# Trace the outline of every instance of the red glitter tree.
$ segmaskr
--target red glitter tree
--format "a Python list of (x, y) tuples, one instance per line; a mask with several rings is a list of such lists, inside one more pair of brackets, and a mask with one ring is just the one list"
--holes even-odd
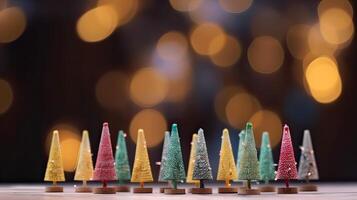
[(293, 179), (297, 179), (297, 173), (296, 162), (295, 160), (293, 147), (292, 145), (290, 131), (288, 126), (284, 124), (283, 132), (281, 148), (277, 176), (276, 178), (281, 180), (285, 180), (286, 188), (289, 188), (289, 180)]
[(112, 148), (108, 123), (104, 122), (106, 123), (103, 123), (103, 127), (99, 147), (95, 169), (93, 177), (93, 180), (102, 181), (104, 189), (107, 185), (107, 181), (117, 180), (117, 178), (115, 168), (115, 162), (113, 156)]

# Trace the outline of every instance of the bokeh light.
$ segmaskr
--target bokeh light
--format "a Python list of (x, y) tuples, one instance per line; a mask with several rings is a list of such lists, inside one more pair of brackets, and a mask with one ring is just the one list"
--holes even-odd
[(116, 13), (116, 14), (118, 18), (117, 22), (117, 26), (121, 26), (129, 22), (136, 14), (138, 10), (139, 5), (139, 1), (137, 0), (98, 0), (98, 6), (100, 6), (104, 5), (112, 7)]
[(13, 101), (13, 92), (10, 85), (6, 80), (0, 79), (0, 97), (1, 95), (0, 102), (0, 114), (3, 114), (8, 111), (8, 110), (11, 106)]
[(335, 62), (331, 59), (327, 57), (322, 56), (312, 61), (307, 68), (305, 74), (306, 78), (311, 94), (315, 100), (321, 103), (330, 103), (336, 100), (340, 95), (342, 91), (342, 83), (338, 68)]
[(225, 110), (228, 102), (232, 97), (238, 93), (243, 91), (244, 90), (236, 86), (227, 86), (225, 87), (217, 93), (215, 98), (214, 105), (215, 111), (219, 119), (223, 122), (227, 123), (226, 111)]
[(179, 32), (175, 31), (171, 31), (161, 36), (157, 44), (156, 49), (160, 57), (165, 60), (176, 61), (183, 59), (186, 55), (187, 57), (188, 47), (188, 43), (185, 35)]
[(174, 9), (178, 11), (185, 12), (191, 11), (197, 9), (202, 2), (204, 0), (169, 0), (170, 4), (172, 7)]
[(318, 9), (318, 15), (320, 16), (327, 10), (333, 8), (338, 8), (343, 10), (349, 14), (351, 16), (353, 16), (353, 8), (349, 0), (322, 0), (319, 2)]
[(147, 145), (149, 147), (154, 147), (160, 144), (162, 141), (164, 137), (164, 133), (167, 129), (167, 122), (163, 114), (156, 110), (152, 109), (144, 109), (136, 114), (131, 121), (130, 126), (130, 137), (134, 143), (136, 143), (137, 137), (137, 133), (139, 129), (143, 129), (145, 134)]
[(338, 46), (337, 45), (326, 42), (326, 41), (323, 37), (320, 31), (320, 27), (319, 24), (313, 25), (310, 29), (308, 37), (308, 41), (310, 52), (315, 55), (327, 55), (331, 56), (334, 55), (338, 48)]
[(4, 9), (0, 11), (0, 42), (3, 43), (8, 43), (12, 42), (20, 37), (24, 31), (26, 27), (26, 17), (22, 9), (18, 7), (10, 7)]
[(66, 123), (59, 123), (50, 129), (50, 130), (47, 135), (45, 149), (46, 147), (46, 152), (48, 155), (50, 147), (52, 136), (52, 131), (54, 130), (58, 130), (59, 134), (61, 149), (64, 170), (68, 172), (73, 172), (75, 169), (77, 162), (77, 157), (80, 145), (80, 132), (77, 128), (70, 124)]
[(279, 143), (281, 139), (282, 129), (282, 123), (280, 117), (275, 112), (268, 110), (259, 110), (258, 112), (254, 113), (254, 115), (248, 120), (253, 123), (253, 127), (256, 144), (257, 147), (260, 147), (261, 141), (261, 136), (264, 131), (270, 132), (269, 133), (271, 146), (274, 147)]
[(168, 81), (164, 75), (154, 68), (150, 67), (146, 67), (141, 69), (135, 73), (131, 81), (130, 86), (130, 95), (133, 102), (140, 106), (145, 107), (150, 107), (156, 105), (164, 100), (167, 94), (168, 90)]
[(216, 65), (222, 67), (228, 67), (234, 65), (239, 59), (241, 55), (242, 51), (242, 49), (240, 43), (239, 44), (238, 40), (231, 36), (227, 36), (226, 39), (225, 43), (223, 47), (218, 53), (211, 55), (210, 56), (211, 61)]
[(115, 71), (110, 71), (102, 75), (99, 79), (97, 83), (95, 88), (95, 92), (97, 100), (101, 106), (109, 110), (122, 111), (126, 109), (128, 100), (129, 81), (126, 75), (121, 72), (117, 70), (113, 70)]
[(191, 35), (190, 40), (191, 44), (193, 48), (198, 54), (205, 55), (211, 55), (215, 54), (221, 50), (224, 47), (226, 38), (225, 34), (223, 30), (219, 25), (212, 23), (203, 23), (205, 24), (201, 24), (194, 28)]
[(310, 26), (303, 24), (299, 24), (293, 26), (289, 28), (286, 38), (287, 42), (287, 46), (291, 54), (296, 58), (301, 60), (302, 59), (309, 53), (309, 48), (308, 39), (310, 28)]
[(194, 23), (199, 24), (211, 22), (219, 24), (221, 24), (227, 21), (230, 17), (230, 13), (225, 12), (220, 6), (218, 1), (216, 0), (204, 0), (198, 4), (194, 4), (195, 7), (190, 9), (189, 16)]
[(108, 5), (104, 5), (92, 9), (88, 11), (81, 16), (77, 22), (77, 32), (79, 36), (83, 41), (90, 42), (96, 42), (101, 41), (105, 39), (112, 34), (116, 27), (118, 23), (119, 18), (117, 13), (113, 7)]
[(245, 11), (252, 5), (253, 1), (254, 0), (219, 0), (219, 2), (222, 8), (223, 9), (228, 12), (233, 13), (240, 13)]
[(248, 60), (252, 68), (257, 72), (267, 74), (272, 73), (276, 71), (282, 66), (284, 59), (284, 51), (279, 41), (276, 39), (270, 36), (261, 36), (256, 38), (255, 38), (248, 48)]
[(230, 125), (238, 129), (240, 129), (244, 128), (246, 123), (254, 113), (261, 109), (261, 106), (259, 102), (255, 97), (248, 93), (242, 92), (233, 96), (228, 102), (225, 108), (226, 116), (228, 121)]

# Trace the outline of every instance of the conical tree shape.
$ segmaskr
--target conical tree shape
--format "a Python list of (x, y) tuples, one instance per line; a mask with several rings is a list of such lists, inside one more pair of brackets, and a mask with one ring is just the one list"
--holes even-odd
[(227, 129), (223, 129), (222, 139), (220, 153), (219, 168), (218, 166), (217, 180), (222, 180), (226, 182), (226, 187), (227, 187), (231, 186), (229, 182), (232, 180), (236, 180), (238, 178), (236, 165), (235, 164), (234, 157), (231, 144), (229, 133)]
[(253, 132), (253, 127), (252, 123), (247, 123), (245, 133), (245, 140), (243, 145), (242, 156), (240, 160), (239, 176), (239, 180), (249, 180), (247, 181), (254, 180), (260, 180), (259, 169), (259, 165), (257, 157), (257, 153)]
[(301, 180), (308, 180), (306, 181), (313, 180), (318, 180), (319, 176), (315, 158), (313, 147), (309, 130), (305, 130), (304, 133), (303, 141), (303, 145), (301, 148), (301, 153), (299, 166), (298, 177)]
[(289, 127), (285, 124), (283, 130), (282, 142), (281, 146), (279, 162), (277, 176), (276, 178), (280, 180), (284, 180), (286, 181), (292, 179), (297, 179), (297, 173), (296, 164), (291, 138)]
[(192, 137), (191, 146), (189, 162), (188, 168), (186, 181), (187, 183), (191, 183), (198, 184), (199, 182), (199, 180), (193, 180), (193, 172), (195, 160), (196, 154), (196, 148), (198, 135), (197, 134), (193, 134)]
[(138, 132), (135, 157), (133, 170), (131, 180), (131, 182), (137, 182), (141, 183), (148, 182), (152, 182), (153, 180), (151, 169), (150, 162), (148, 154), (146, 142), (144, 132), (142, 129), (139, 129)]
[(239, 178), (239, 174), (240, 160), (242, 156), (243, 148), (243, 146), (245, 138), (245, 130), (242, 130), (239, 134), (239, 144), (237, 154), (237, 168), (238, 178), (236, 180), (240, 179)]
[(172, 181), (173, 187), (175, 189), (177, 189), (177, 182), (179, 181), (183, 181), (186, 179), (186, 175), (183, 161), (181, 149), (180, 140), (178, 132), (177, 124), (173, 124), (172, 127), (171, 131), (170, 142), (168, 150), (167, 159), (166, 165), (167, 169), (164, 173), (164, 180), (168, 180)]
[(260, 151), (259, 164), (260, 178), (267, 183), (270, 180), (274, 180), (275, 178), (275, 170), (273, 157), (272, 150), (270, 144), (269, 134), (268, 132), (264, 132), (262, 136), (262, 139)]
[(93, 170), (92, 155), (91, 151), (90, 142), (88, 134), (88, 131), (84, 130), (82, 134), (82, 140), (80, 146), (76, 170), (74, 180), (83, 181), (85, 181), (92, 180), (93, 176)]
[(193, 172), (193, 179), (198, 180), (208, 180), (212, 179), (212, 172), (209, 161), (206, 144), (203, 129), (199, 129), (196, 149), (196, 155)]
[(102, 181), (105, 186), (105, 182), (115, 180), (117, 180), (116, 172), (115, 171), (115, 164), (113, 156), (111, 141), (108, 123), (103, 123), (103, 127), (99, 147), (93, 178), (93, 180)]
[(56, 182), (65, 181), (63, 166), (61, 152), (60, 142), (59, 138), (59, 134), (57, 130), (55, 130), (54, 132), (53, 130), (52, 140), (50, 149), (48, 162), (44, 180), (47, 181), (51, 181), (55, 183)]
[(115, 162), (116, 172), (118, 179), (120, 183), (123, 183), (130, 180), (131, 176), (130, 167), (128, 157), (126, 142), (125, 137), (126, 137), (125, 133), (121, 130), (120, 130), (118, 135), (117, 142), (115, 158)]
[(165, 182), (164, 177), (163, 179), (165, 172), (166, 174), (167, 168), (167, 159), (168, 149), (170, 141), (170, 132), (168, 131), (166, 131), (165, 134), (163, 146), (161, 161), (159, 175), (158, 181), (163, 182)]

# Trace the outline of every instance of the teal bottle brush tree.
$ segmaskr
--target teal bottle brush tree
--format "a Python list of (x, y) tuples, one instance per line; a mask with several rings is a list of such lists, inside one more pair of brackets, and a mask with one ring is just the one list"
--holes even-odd
[(257, 157), (257, 153), (253, 132), (253, 124), (251, 123), (247, 123), (246, 126), (245, 135), (245, 139), (243, 145), (242, 156), (240, 159), (240, 163), (238, 175), (238, 179), (241, 180), (246, 180), (247, 182), (247, 187), (238, 191), (238, 194), (247, 195), (257, 195), (261, 192), (257, 189), (253, 189), (251, 186), (251, 181), (258, 180), (260, 180), (259, 167), (258, 159)]
[(237, 156), (237, 167), (236, 165), (237, 169), (238, 177), (236, 180), (236, 181), (240, 181), (243, 182), (243, 186), (238, 188), (242, 188), (242, 189), (246, 188), (246, 183), (247, 185), (246, 181), (242, 180), (238, 180), (239, 176), (240, 158), (241, 160), (243, 150), (243, 146), (245, 138), (245, 131), (243, 128), (239, 134), (239, 143), (237, 153), (238, 151)]
[(126, 134), (121, 130), (120, 130), (118, 135), (117, 142), (115, 158), (115, 165), (116, 169), (117, 177), (119, 181), (119, 186), (116, 187), (117, 192), (128, 192), (130, 191), (129, 187), (125, 185), (126, 183), (130, 181), (131, 177), (131, 174), (127, 151), (126, 142), (125, 137), (126, 139)]
[(205, 188), (204, 183), (205, 180), (212, 180), (212, 169), (211, 169), (209, 160), (207, 150), (203, 129), (199, 129), (198, 134), (195, 159), (193, 173), (193, 179), (195, 180), (199, 180), (200, 182), (200, 187), (198, 188), (192, 188), (192, 194), (212, 194), (212, 188)]
[(275, 192), (275, 187), (271, 185), (269, 185), (269, 181), (276, 179), (275, 178), (275, 168), (274, 164), (272, 151), (270, 143), (269, 134), (268, 132), (264, 132), (262, 135), (262, 139), (260, 151), (259, 162), (259, 167), (260, 177), (261, 179), (264, 183), (264, 185), (260, 187), (260, 191), (263, 192)]
[(304, 180), (307, 182), (303, 185), (299, 187), (300, 191), (317, 191), (317, 186), (311, 183), (310, 184), (310, 180), (318, 180), (319, 176), (315, 158), (313, 147), (309, 130), (305, 130), (304, 132), (303, 141), (303, 146), (300, 147), (301, 151), (301, 153), (298, 171), (298, 179), (300, 180)]
[[(160, 164), (160, 168), (158, 180), (160, 182), (169, 182), (163, 179), (165, 172), (166, 174), (167, 168), (167, 159), (168, 149), (170, 141), (170, 132), (168, 131), (166, 131), (165, 134), (163, 146), (161, 160)], [(161, 188), (160, 189), (160, 193), (164, 193), (164, 190), (172, 187), (169, 184), (168, 186)]]
[(164, 190), (165, 194), (185, 194), (185, 189), (178, 189), (177, 185), (178, 185), (179, 182), (183, 182), (186, 178), (186, 175), (183, 161), (181, 149), (180, 140), (178, 132), (177, 124), (173, 124), (172, 127), (169, 146), (168, 148), (167, 159), (165, 165), (166, 165), (166, 169), (163, 173), (163, 179), (167, 181), (171, 181), (172, 185), (172, 188), (166, 189)]

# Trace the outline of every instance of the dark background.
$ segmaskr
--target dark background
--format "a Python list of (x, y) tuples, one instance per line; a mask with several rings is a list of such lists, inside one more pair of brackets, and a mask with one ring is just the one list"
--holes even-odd
[[(55, 123), (64, 121), (69, 122), (81, 130), (88, 129), (91, 134), (92, 149), (95, 160), (100, 136), (102, 123), (107, 120), (110, 124), (113, 146), (116, 140), (116, 134), (119, 129), (128, 130), (131, 118), (142, 108), (129, 101), (125, 108), (119, 111), (112, 111), (102, 108), (96, 99), (94, 87), (102, 74), (115, 68), (131, 76), (142, 64), (140, 55), (153, 45), (162, 34), (171, 30), (178, 30), (188, 34), (193, 24), (187, 16), (172, 9), (168, 1), (146, 0), (134, 19), (114, 32), (111, 36), (100, 42), (90, 43), (83, 42), (78, 36), (75, 28), (77, 20), (84, 12), (96, 4), (93, 0), (62, 1), (44, 0), (27, 0), (25, 1), (9, 1), (8, 5), (17, 5), (23, 8), (27, 17), (27, 25), (23, 34), (14, 42), (7, 44), (0, 44), (0, 77), (7, 80), (13, 89), (14, 97), (11, 108), (0, 116), (0, 182), (33, 182), (42, 181), (47, 161), (47, 155), (45, 151), (45, 140), (48, 133)], [(295, 83), (293, 67), (294, 59), (289, 53), (285, 43), (281, 42), (285, 52), (284, 65), (272, 75), (262, 75), (255, 72), (250, 68), (246, 54), (247, 47), (253, 39), (250, 29), (251, 18), (261, 9), (268, 8), (276, 10), (285, 18), (289, 12), (297, 12), (295, 5), (303, 6), (307, 12), (301, 13), (303, 19), (295, 19), (294, 23), (313, 23), (317, 19), (316, 8), (319, 1), (264, 1), (256, 0), (246, 12), (232, 18), (226, 29), (230, 34), (239, 36), (243, 49), (242, 58), (230, 70), (216, 67), (205, 58), (194, 54), (192, 50), (193, 81), (190, 93), (182, 103), (162, 103), (154, 107), (165, 115), (168, 124), (179, 123), (184, 159), (187, 164), (189, 153), (191, 134), (201, 127), (205, 129), (207, 143), (212, 167), (216, 172), (221, 130), (226, 127), (230, 129), (235, 156), (238, 143), (238, 131), (218, 119), (214, 109), (214, 96), (225, 85), (236, 85), (243, 86), (261, 102), (264, 107), (275, 111), (281, 118), (282, 122), (290, 125), (297, 161), (303, 130), (307, 128), (311, 130), (321, 180), (336, 181), (357, 181), (357, 148), (354, 146), (357, 140), (356, 126), (357, 100), (356, 87), (356, 46), (353, 42), (339, 54), (337, 59), (343, 84), (342, 95), (335, 101), (328, 104), (319, 104), (305, 92), (303, 86)], [(161, 145), (149, 149), (153, 170), (156, 178), (158, 167), (153, 164), (161, 159)], [(297, 114), (299, 121), (287, 113), (284, 104), (296, 100), (290, 108)], [(129, 157), (133, 161), (135, 144), (128, 139)], [(280, 144), (274, 148), (274, 156), (277, 163)], [(69, 178), (74, 174), (66, 173)]]

